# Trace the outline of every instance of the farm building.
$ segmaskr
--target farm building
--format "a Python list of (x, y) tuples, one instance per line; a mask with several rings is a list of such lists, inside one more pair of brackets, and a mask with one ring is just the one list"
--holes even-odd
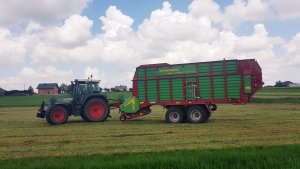
[(0, 96), (4, 96), (6, 91), (4, 89), (0, 88)]
[(300, 87), (300, 84), (296, 83), (291, 83), (293, 84), (289, 84), (289, 87)]
[(59, 89), (58, 84), (56, 83), (40, 83), (37, 87), (38, 91), (38, 95), (57, 95), (59, 92), (58, 93)]
[(127, 86), (123, 85), (119, 85), (121, 86), (115, 86), (115, 89), (119, 91), (127, 91)]

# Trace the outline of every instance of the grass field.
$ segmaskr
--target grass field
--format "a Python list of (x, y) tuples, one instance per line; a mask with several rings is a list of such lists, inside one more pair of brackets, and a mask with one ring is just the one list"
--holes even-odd
[[(20, 168), (21, 165), (26, 168), (71, 168), (86, 168), (98, 168), (135, 168), (168, 168), (196, 168), (201, 165), (203, 169), (218, 166), (214, 168), (299, 168), (300, 120), (300, 102), (291, 102), (287, 99), (283, 99), (279, 102), (268, 101), (269, 99), (294, 98), (300, 98), (300, 88), (288, 89), (272, 89), (267, 88), (256, 94), (252, 103), (245, 105), (219, 105), (218, 109), (206, 124), (166, 124), (164, 120), (165, 110), (158, 106), (153, 107), (151, 115), (122, 122), (117, 119), (119, 115), (116, 110), (112, 111), (112, 118), (103, 123), (88, 123), (77, 117), (69, 117), (69, 123), (58, 126), (49, 126), (44, 119), (37, 119), (35, 115), (37, 107), (0, 107), (0, 160), (0, 168)], [(114, 95), (108, 97), (118, 97)]]
[(134, 168), (143, 169), (159, 168), (170, 169), (184, 169), (193, 168), (191, 169), (199, 168), (204, 169), (208, 168), (223, 169), (227, 168), (242, 169), (266, 168), (277, 169), (298, 169), (300, 161), (299, 157), (300, 153), (300, 145), (286, 145), (282, 146), (267, 146), (235, 148), (218, 149), (210, 150), (184, 150), (148, 153), (134, 153), (120, 154), (100, 155), (78, 156), (57, 157), (37, 158), (31, 158), (0, 160), (0, 165), (2, 169), (11, 169), (28, 168), (32, 169), (37, 168), (50, 169), (55, 168), (74, 169), (85, 168), (130, 169)]

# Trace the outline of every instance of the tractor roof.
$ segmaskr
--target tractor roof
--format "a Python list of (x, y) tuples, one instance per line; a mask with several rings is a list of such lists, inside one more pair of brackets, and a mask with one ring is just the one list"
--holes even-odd
[(92, 83), (99, 83), (100, 81), (101, 80), (97, 80), (83, 79), (76, 79), (73, 81), (81, 84)]

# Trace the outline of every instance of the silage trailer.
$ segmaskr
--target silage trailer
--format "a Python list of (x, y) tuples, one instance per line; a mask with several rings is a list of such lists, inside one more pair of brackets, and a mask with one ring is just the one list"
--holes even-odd
[[(90, 102), (89, 95), (81, 96), (85, 101), (76, 102), (74, 91), (72, 95), (71, 102), (67, 104), (58, 103), (54, 103), (46, 110), (41, 106), (38, 116), (42, 117), (46, 115), (55, 117), (55, 113), (51, 107), (59, 105), (64, 106), (65, 113), (60, 113), (64, 116), (77, 115), (83, 116), (86, 121), (104, 121), (109, 115), (109, 111), (106, 107), (119, 108), (120, 116), (121, 121), (146, 115), (151, 112), (151, 106), (156, 105), (160, 105), (166, 109), (165, 118), (168, 123), (179, 123), (185, 121), (193, 123), (202, 123), (208, 120), (211, 115), (211, 112), (216, 110), (219, 103), (245, 104), (251, 101), (252, 96), (263, 86), (262, 76), (262, 72), (260, 67), (256, 60), (252, 59), (242, 60), (224, 60), (217, 61), (176, 64), (171, 65), (166, 63), (142, 65), (136, 68), (133, 80), (132, 97), (128, 98), (120, 97), (120, 99), (111, 104), (108, 104), (108, 99), (102, 94), (98, 92), (90, 91), (94, 94), (92, 98), (95, 103)], [(97, 97), (100, 97), (101, 102), (97, 101)], [(60, 124), (60, 122), (50, 123), (51, 124)], [(93, 115), (98, 118), (95, 119), (91, 118)], [(85, 82), (88, 84), (88, 80)], [(75, 107), (77, 104), (77, 110)]]

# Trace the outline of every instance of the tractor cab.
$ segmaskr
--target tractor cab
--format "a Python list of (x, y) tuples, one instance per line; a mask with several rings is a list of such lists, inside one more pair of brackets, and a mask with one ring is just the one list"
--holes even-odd
[(77, 79), (71, 82), (71, 94), (73, 98), (76, 103), (81, 102), (85, 99), (85, 97), (89, 96), (91, 94), (98, 94), (102, 92), (102, 90), (99, 86), (100, 80), (79, 80)]

